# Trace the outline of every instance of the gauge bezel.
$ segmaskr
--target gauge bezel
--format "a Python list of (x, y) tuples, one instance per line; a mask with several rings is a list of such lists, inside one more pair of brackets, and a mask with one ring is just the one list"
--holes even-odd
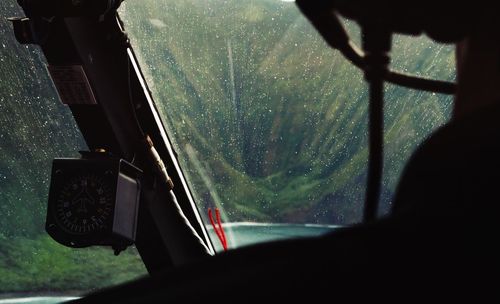
[[(116, 189), (116, 180), (114, 177), (115, 173), (111, 170), (107, 170), (103, 172), (83, 172), (80, 174), (77, 173), (68, 178), (63, 177), (64, 182), (54, 205), (52, 209), (53, 215), (56, 222), (66, 233), (77, 235), (86, 235), (94, 233), (99, 233), (110, 229), (111, 224), (114, 212), (116, 193), (112, 190)], [(103, 197), (106, 201), (103, 205), (105, 214), (91, 214), (91, 210), (87, 215), (77, 218), (78, 220), (82, 219), (89, 222), (89, 224), (83, 223), (71, 222), (70, 216), (65, 217), (64, 213), (74, 211), (75, 208), (65, 207), (65, 200), (74, 198), (79, 193), (65, 194), (69, 191), (79, 191), (84, 189), (77, 188), (76, 190), (69, 189), (72, 185), (76, 185), (85, 178), (91, 183), (95, 181), (104, 192), (97, 197), (93, 197), (96, 201), (100, 201)], [(95, 225), (91, 224), (92, 218), (96, 218)], [(57, 174), (64, 174), (61, 169)], [(70, 228), (69, 225), (74, 226), (74, 229)], [(64, 196), (70, 196), (68, 199)]]

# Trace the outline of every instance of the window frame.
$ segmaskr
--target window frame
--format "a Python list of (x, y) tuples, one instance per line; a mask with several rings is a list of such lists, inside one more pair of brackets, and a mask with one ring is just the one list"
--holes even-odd
[[(158, 153), (165, 163), (175, 186), (174, 190), (180, 207), (192, 226), (201, 237), (211, 254), (215, 254), (215, 250), (178, 162), (177, 157), (134, 53), (117, 12), (115, 8), (100, 16), (86, 16), (72, 17), (56, 15), (54, 19), (46, 21), (51, 30), (45, 41), (31, 41), (27, 42), (40, 45), (49, 65), (82, 65), (97, 101), (97, 105), (68, 105), (89, 149), (94, 150), (103, 148), (114, 155), (132, 161), (145, 172), (142, 182), (144, 188), (141, 194), (136, 241), (136, 246), (149, 273), (154, 274), (176, 266), (196, 261), (206, 253), (200, 253), (196, 246), (198, 241), (190, 231), (186, 232), (185, 223), (173, 211), (168, 192), (157, 186), (155, 178), (155, 163), (146, 152), (148, 148), (146, 143), (137, 130), (137, 124), (150, 136)], [(28, 16), (33, 20), (42, 16), (23, 8)]]

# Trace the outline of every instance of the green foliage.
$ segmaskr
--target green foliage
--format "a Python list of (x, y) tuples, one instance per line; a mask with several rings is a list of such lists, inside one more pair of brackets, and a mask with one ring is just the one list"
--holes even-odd
[(76, 250), (64, 247), (56, 243), (49, 236), (39, 236), (35, 238), (20, 238), (12, 239), (0, 235), (0, 291), (18, 292), (29, 291), (50, 291), (57, 292), (73, 290), (77, 293), (114, 285), (137, 278), (145, 274), (144, 268), (135, 250), (130, 249), (121, 253), (119, 257), (114, 256), (112, 250), (105, 248), (82, 249)]

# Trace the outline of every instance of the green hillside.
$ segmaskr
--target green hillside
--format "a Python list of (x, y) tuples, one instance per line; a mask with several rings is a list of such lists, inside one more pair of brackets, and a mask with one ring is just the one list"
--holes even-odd
[[(225, 221), (258, 221), (345, 224), (359, 222), (362, 211), (367, 159), (367, 90), (361, 73), (326, 45), (292, 3), (275, 0), (231, 1), (218, 0), (204, 1), (147, 0), (125, 2), (122, 11), (122, 17), (164, 118), (176, 145), (182, 165), (188, 176), (202, 212), (212, 205), (222, 206), (226, 213)], [(450, 97), (410, 91), (387, 86), (386, 124), (387, 162), (383, 194), (383, 210), (387, 210), (402, 166), (417, 144), (449, 116)], [(423, 38), (397, 38), (395, 45), (395, 66), (400, 69), (443, 79), (453, 79), (454, 48), (439, 46)], [(358, 28), (348, 23), (349, 30), (355, 34)]]
[[(275, 0), (226, 1), (222, 0), (126, 0), (121, 10), (121, 14), (176, 149), (202, 215), (211, 206), (223, 207), (224, 221), (246, 221), (339, 224), (355, 223), (360, 220), (364, 195), (367, 155), (367, 92), (362, 74), (334, 51), (329, 49), (292, 3)], [(0, 1), (0, 180), (0, 291), (53, 290), (87, 290), (111, 285), (141, 276), (145, 271), (136, 252), (131, 250), (115, 258), (110, 249), (69, 250), (50, 240), (43, 230), (51, 161), (55, 157), (74, 157), (85, 145), (70, 113), (58, 100), (45, 70), (43, 57), (36, 47), (17, 45), (6, 17), (21, 14), (14, 0)], [(445, 96), (405, 90), (388, 85), (386, 89), (386, 163), (381, 211), (387, 211), (402, 167), (414, 149), (429, 133), (448, 119), (451, 99)], [(436, 45), (424, 38), (399, 38), (395, 40), (393, 66), (400, 70), (448, 80), (455, 78), (453, 48)], [(348, 23), (349, 32), (357, 34), (355, 25)]]

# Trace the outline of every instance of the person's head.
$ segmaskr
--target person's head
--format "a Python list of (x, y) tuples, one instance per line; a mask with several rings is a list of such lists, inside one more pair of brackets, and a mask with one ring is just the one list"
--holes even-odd
[(456, 97), (455, 106), (454, 117), (460, 117), (476, 109), (495, 103), (500, 103), (500, 25), (498, 21), (493, 19), (483, 19), (478, 25), (464, 40), (457, 44), (456, 53), (458, 90)]

